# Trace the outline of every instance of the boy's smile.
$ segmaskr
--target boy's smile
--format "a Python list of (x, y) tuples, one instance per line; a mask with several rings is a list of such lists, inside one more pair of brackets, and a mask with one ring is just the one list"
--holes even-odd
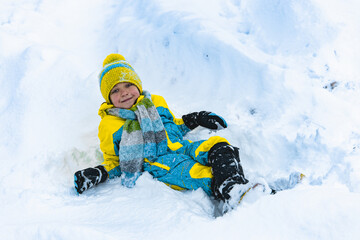
[(127, 82), (123, 82), (116, 84), (110, 92), (110, 98), (111, 102), (115, 107), (124, 109), (128, 109), (132, 107), (135, 103), (137, 99), (140, 95), (140, 93), (138, 89), (134, 84)]

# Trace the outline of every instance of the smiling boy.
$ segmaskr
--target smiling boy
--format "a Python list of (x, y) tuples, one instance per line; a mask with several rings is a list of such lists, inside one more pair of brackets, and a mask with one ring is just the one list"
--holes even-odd
[(221, 137), (215, 136), (208, 139), (194, 142), (183, 138), (188, 132), (199, 126), (215, 130), (226, 128), (227, 124), (223, 118), (213, 113), (204, 111), (191, 113), (177, 119), (171, 112), (164, 98), (158, 95), (151, 95), (142, 89), (142, 82), (130, 64), (119, 54), (111, 54), (104, 59), (103, 68), (99, 78), (100, 82), (100, 90), (105, 100), (99, 110), (101, 121), (99, 127), (100, 148), (103, 153), (104, 160), (102, 164), (93, 168), (89, 168), (75, 172), (74, 178), (76, 191), (81, 194), (86, 190), (100, 183), (104, 182), (109, 178), (120, 177), (122, 186), (134, 187), (137, 179), (143, 171), (147, 171), (156, 179), (176, 189), (194, 189), (202, 188), (207, 194), (225, 202), (229, 202), (231, 198), (231, 191), (236, 186), (244, 191), (249, 188), (248, 181), (245, 177), (240, 162), (238, 148), (231, 146), (227, 140)]

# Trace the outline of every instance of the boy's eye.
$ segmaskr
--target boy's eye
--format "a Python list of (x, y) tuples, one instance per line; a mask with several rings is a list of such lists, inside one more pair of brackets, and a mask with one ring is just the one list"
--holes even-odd
[(115, 89), (111, 91), (111, 94), (117, 93), (119, 90), (117, 89)]
[(126, 86), (127, 88), (132, 86), (134, 84), (130, 83), (127, 83)]

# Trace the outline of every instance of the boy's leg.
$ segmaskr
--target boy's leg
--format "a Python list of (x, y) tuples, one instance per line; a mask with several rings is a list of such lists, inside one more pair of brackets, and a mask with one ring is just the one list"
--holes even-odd
[(182, 147), (173, 152), (175, 152), (175, 153), (187, 155), (194, 159), (196, 161), (203, 165), (209, 165), (208, 153), (216, 144), (221, 143), (225, 143), (229, 144), (227, 140), (224, 138), (217, 136), (213, 136), (206, 140), (202, 140), (194, 142), (190, 142), (186, 140), (182, 141)]
[(200, 141), (183, 144), (183, 147), (177, 150), (176, 153), (188, 155), (196, 161), (203, 165), (209, 166), (211, 167), (213, 176), (212, 181), (212, 193), (217, 199), (228, 200), (230, 197), (229, 193), (235, 184), (247, 184), (248, 182), (244, 175), (240, 160), (238, 148), (231, 146), (225, 138), (214, 136), (216, 137), (211, 137), (207, 140)]
[(212, 190), (215, 197), (219, 199), (226, 200), (230, 199), (229, 193), (235, 184), (247, 184), (249, 181), (245, 178), (243, 170), (240, 161), (239, 153), (238, 148), (232, 146), (227, 143), (222, 142), (218, 143), (212, 147), (208, 154), (209, 163), (212, 168), (213, 177), (212, 180)]
[(169, 154), (160, 157), (155, 160), (157, 161), (151, 162), (145, 159), (144, 167), (144, 171), (149, 172), (153, 177), (175, 189), (181, 190), (182, 189), (195, 190), (201, 187), (209, 196), (213, 196), (212, 189), (212, 176), (211, 167), (200, 164), (193, 159), (189, 156), (181, 154)]

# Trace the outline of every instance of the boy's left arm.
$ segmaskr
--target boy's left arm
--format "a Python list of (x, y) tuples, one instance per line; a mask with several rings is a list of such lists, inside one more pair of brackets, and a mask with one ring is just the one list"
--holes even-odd
[(181, 118), (176, 118), (169, 108), (165, 100), (162, 96), (156, 95), (152, 95), (152, 100), (158, 111), (161, 116), (175, 123), (179, 128), (178, 128), (183, 136), (190, 131), (191, 131), (184, 122), (185, 121)]
[(215, 113), (205, 111), (201, 111), (199, 112), (195, 112), (185, 115), (181, 116), (186, 126), (191, 130), (199, 126), (200, 126), (213, 130), (219, 130), (225, 128), (227, 128), (227, 124), (225, 120), (220, 116), (215, 114)]
[(159, 107), (165, 109), (170, 115), (171, 120), (177, 125), (178, 125), (181, 131), (183, 136), (190, 131), (194, 129), (199, 126), (201, 126), (213, 130), (219, 130), (225, 128), (227, 128), (227, 124), (224, 118), (214, 113), (205, 111), (195, 112), (184, 115), (180, 118), (176, 118), (169, 108), (165, 100), (162, 96), (156, 95), (152, 95), (152, 99), (157, 108)]

